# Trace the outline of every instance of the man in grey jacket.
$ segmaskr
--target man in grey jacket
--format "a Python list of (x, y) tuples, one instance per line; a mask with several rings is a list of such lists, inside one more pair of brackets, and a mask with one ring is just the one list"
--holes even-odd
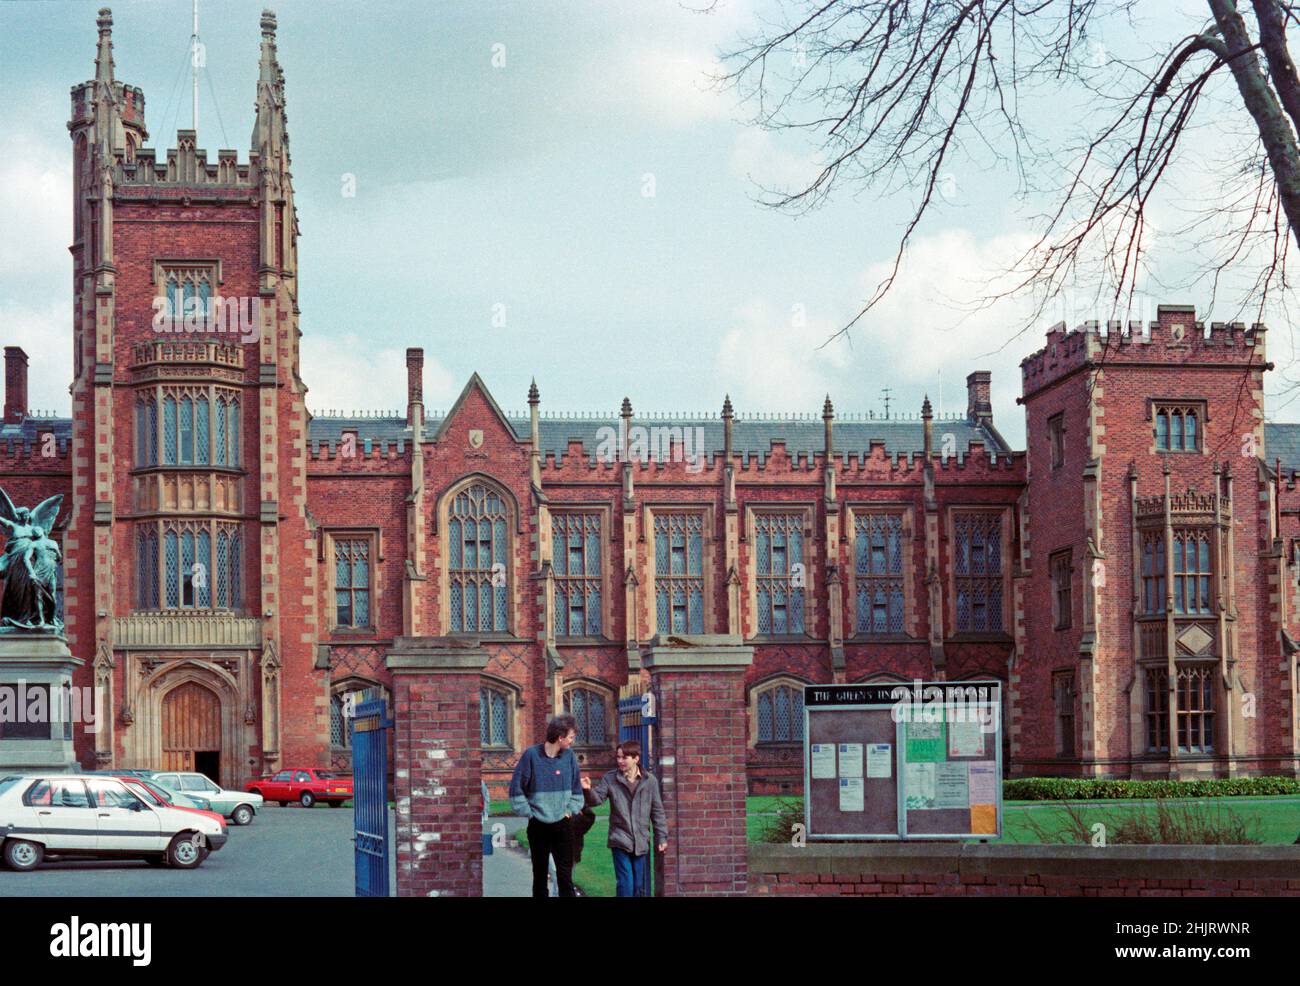
[(616, 753), (617, 769), (607, 772), (593, 787), (589, 778), (583, 777), (581, 781), (586, 802), (595, 806), (608, 799), (610, 803), (609, 837), (607, 843), (613, 854), (617, 897), (646, 896), (651, 844), (651, 827), (653, 823), (656, 848), (662, 853), (667, 847), (667, 822), (657, 779), (640, 768), (640, 744), (629, 739), (619, 744)]

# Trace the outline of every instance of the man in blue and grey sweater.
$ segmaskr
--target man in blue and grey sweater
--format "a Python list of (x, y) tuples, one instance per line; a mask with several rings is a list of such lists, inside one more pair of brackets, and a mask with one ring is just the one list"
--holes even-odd
[(570, 818), (583, 809), (584, 801), (579, 763), (571, 749), (576, 735), (576, 721), (572, 715), (564, 714), (553, 718), (548, 722), (545, 742), (527, 748), (516, 766), (509, 788), (511, 807), (517, 815), (529, 818), (527, 830), (533, 873), (533, 897), (549, 897), (548, 874), (550, 857), (554, 856), (560, 897), (576, 897), (572, 881), (573, 845)]

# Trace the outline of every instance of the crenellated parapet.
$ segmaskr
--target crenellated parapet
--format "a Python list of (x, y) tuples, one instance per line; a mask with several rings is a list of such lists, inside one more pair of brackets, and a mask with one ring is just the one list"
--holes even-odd
[(1138, 321), (1108, 321), (1103, 332), (1100, 321), (1087, 321), (1071, 331), (1062, 321), (1047, 332), (1046, 345), (1021, 361), (1023, 394), (1029, 395), (1082, 368), (1099, 369), (1110, 363), (1163, 365), (1188, 363), (1231, 366), (1254, 365), (1267, 368), (1265, 351), (1266, 325), (1256, 324), (1212, 322), (1207, 333), (1205, 323), (1196, 320), (1193, 306), (1167, 305), (1158, 307), (1158, 318), (1145, 325)]

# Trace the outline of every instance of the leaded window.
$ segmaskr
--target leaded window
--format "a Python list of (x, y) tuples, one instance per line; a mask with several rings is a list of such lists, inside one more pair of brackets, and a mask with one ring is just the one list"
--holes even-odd
[(564, 711), (574, 716), (577, 726), (576, 731), (575, 746), (604, 746), (608, 740), (606, 730), (606, 701), (603, 694), (590, 688), (574, 687), (564, 693)]
[(209, 305), (212, 294), (211, 284), (215, 277), (212, 266), (186, 266), (182, 267), (168, 267), (164, 269), (165, 282), (166, 314), (173, 318), (200, 316), (206, 318), (209, 313)]
[(1200, 435), (1199, 422), (1201, 415), (1198, 405), (1184, 405), (1163, 404), (1154, 406), (1156, 447), (1159, 451), (1187, 451), (1194, 452), (1200, 450)]
[(370, 609), (370, 552), (371, 540), (367, 537), (355, 538), (334, 538), (335, 570), (334, 588), (335, 594), (336, 626), (347, 627), (367, 627), (371, 626)]
[(763, 635), (801, 634), (805, 632), (804, 613), (804, 593), (805, 579), (803, 514), (759, 512), (754, 517), (754, 529), (756, 560), (756, 589), (758, 634)]
[(555, 593), (554, 629), (556, 636), (597, 636), (601, 634), (602, 591), (601, 576), (601, 515), (596, 513), (565, 513), (552, 514), (552, 546)]
[(1075, 674), (1071, 671), (1053, 674), (1053, 693), (1056, 710), (1058, 735), (1057, 750), (1059, 757), (1073, 757), (1075, 753)]
[(659, 632), (703, 634), (704, 629), (703, 516), (698, 513), (661, 513), (654, 516), (656, 621)]
[(1052, 584), (1053, 616), (1054, 628), (1058, 630), (1067, 629), (1071, 626), (1072, 612), (1072, 584), (1071, 552), (1067, 550), (1052, 555), (1050, 561), (1050, 571)]
[(509, 549), (506, 507), (500, 495), (483, 484), (474, 484), (459, 492), (452, 503), (448, 525), (449, 577), (450, 587), (450, 624), (452, 633), (504, 632), (508, 630), (508, 565)]
[(135, 544), (135, 601), (137, 609), (238, 609), (241, 604), (239, 530), (236, 524), (212, 521), (167, 521), (137, 524)]
[(1142, 611), (1144, 615), (1158, 615), (1166, 612), (1166, 563), (1163, 533), (1158, 531), (1148, 531), (1141, 534), (1141, 561)]
[(1202, 665), (1179, 668), (1177, 676), (1177, 740), (1179, 751), (1183, 753), (1213, 753), (1214, 685), (1215, 666)]
[(1211, 610), (1210, 602), (1211, 586), (1210, 537), (1209, 532), (1204, 530), (1184, 530), (1175, 532), (1173, 540), (1173, 582), (1174, 612), (1180, 614), (1209, 614)]
[(480, 742), (483, 747), (506, 747), (510, 746), (509, 729), (509, 719), (510, 699), (503, 690), (487, 686), (480, 688)]
[(158, 465), (161, 441), (161, 464), (189, 466), (238, 466), (240, 461), (239, 442), (239, 398), (236, 391), (204, 386), (169, 387), (159, 390), (152, 388), (137, 393), (135, 407), (135, 463), (141, 467)]
[(1167, 753), (1169, 749), (1168, 674), (1165, 667), (1148, 667), (1145, 672), (1145, 716), (1147, 739), (1147, 753)]
[(1002, 514), (998, 513), (961, 512), (954, 515), (954, 562), (956, 593), (956, 628), (958, 632), (994, 632), (1003, 630)]
[(778, 685), (759, 691), (757, 700), (758, 742), (802, 742), (804, 734), (803, 729), (804, 718), (803, 689), (787, 685)]
[(336, 692), (331, 698), (330, 714), (331, 746), (344, 749), (350, 745), (350, 739), (348, 722), (344, 712), (345, 696)]
[(861, 634), (900, 634), (904, 632), (904, 551), (903, 520), (901, 515), (885, 513), (854, 514), (854, 530), (856, 595), (856, 631)]

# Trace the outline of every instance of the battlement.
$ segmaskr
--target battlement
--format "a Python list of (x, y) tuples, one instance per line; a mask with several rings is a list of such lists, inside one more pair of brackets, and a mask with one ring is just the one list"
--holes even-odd
[[(115, 101), (124, 124), (131, 125), (144, 130), (145, 96), (141, 89), (115, 80), (112, 84)], [(96, 82), (89, 81), (71, 86), (71, 111), (70, 126), (84, 125), (94, 118), (95, 104)]]
[(250, 161), (241, 164), (234, 149), (218, 149), (216, 162), (209, 162), (206, 149), (196, 148), (196, 132), (192, 130), (179, 130), (177, 137), (177, 146), (166, 150), (164, 162), (158, 163), (156, 149), (143, 147), (136, 151), (134, 161), (129, 161), (122, 155), (117, 156), (115, 182), (124, 185), (152, 185), (169, 184), (189, 186), (218, 186), (255, 187), (257, 154), (250, 152)]
[(1196, 320), (1194, 306), (1162, 305), (1157, 309), (1157, 319), (1144, 325), (1139, 321), (1108, 321), (1103, 329), (1100, 321), (1087, 321), (1070, 331), (1062, 321), (1047, 331), (1046, 346), (1022, 360), (1022, 392), (1027, 395), (1085, 366), (1100, 367), (1108, 361), (1140, 362), (1175, 367), (1192, 361), (1237, 366), (1265, 363), (1266, 326), (1257, 322), (1248, 328), (1242, 323), (1213, 322), (1207, 334), (1204, 323)]

